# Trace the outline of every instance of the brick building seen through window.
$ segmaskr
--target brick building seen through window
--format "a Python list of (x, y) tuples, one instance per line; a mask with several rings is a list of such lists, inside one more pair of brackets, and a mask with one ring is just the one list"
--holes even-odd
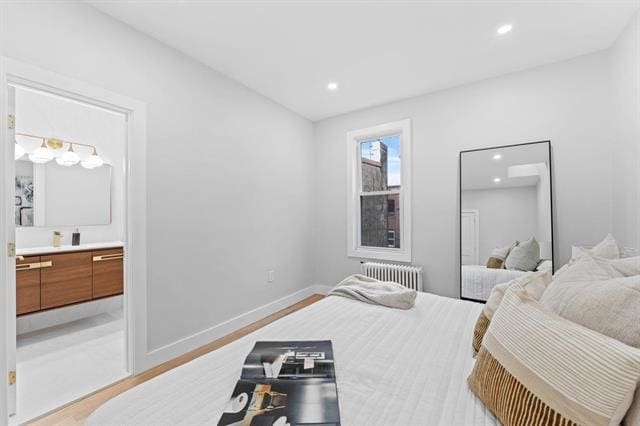
[[(401, 248), (400, 231), (400, 151), (400, 137), (396, 135), (379, 139), (361, 142), (361, 180), (362, 184), (361, 207), (361, 246)], [(387, 192), (384, 194), (366, 194), (369, 192)]]

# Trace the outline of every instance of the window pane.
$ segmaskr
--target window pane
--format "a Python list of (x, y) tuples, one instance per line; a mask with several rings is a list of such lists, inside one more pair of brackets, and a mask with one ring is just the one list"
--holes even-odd
[(362, 191), (365, 192), (399, 189), (401, 182), (400, 143), (400, 135), (395, 135), (373, 140), (367, 140), (360, 142), (361, 160)]
[[(400, 248), (400, 211), (399, 194), (394, 194), (390, 195), (373, 195), (360, 197), (361, 209), (361, 245), (371, 247), (387, 247)], [(394, 207), (393, 213), (390, 213), (389, 207), (392, 203)]]

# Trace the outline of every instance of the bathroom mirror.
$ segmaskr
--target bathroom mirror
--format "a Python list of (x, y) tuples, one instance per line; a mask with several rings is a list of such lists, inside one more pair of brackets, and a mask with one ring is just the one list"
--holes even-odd
[(551, 146), (549, 141), (464, 151), (460, 153), (460, 213), (460, 293), (462, 299), (486, 302), (494, 285), (510, 281), (528, 272), (547, 269), (553, 272), (552, 182), (551, 177)]
[(80, 166), (64, 167), (51, 160), (44, 164), (35, 164), (27, 160), (17, 160), (16, 165), (15, 222), (16, 226), (29, 227), (108, 225), (111, 221), (111, 185), (112, 167), (106, 164), (95, 169), (86, 169)]

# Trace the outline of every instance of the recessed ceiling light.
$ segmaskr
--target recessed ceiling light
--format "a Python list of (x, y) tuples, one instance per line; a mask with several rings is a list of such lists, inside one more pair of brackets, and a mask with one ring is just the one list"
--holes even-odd
[(330, 91), (334, 91), (338, 90), (339, 87), (337, 82), (332, 81), (327, 84), (327, 89)]
[(493, 180), (494, 183), (499, 183), (501, 182), (501, 178), (497, 177), (496, 176)]
[(494, 160), (500, 160), (502, 157), (502, 155), (500, 154), (495, 154), (493, 157)]
[(503, 35), (508, 33), (513, 29), (513, 25), (511, 24), (507, 24), (500, 26), (497, 30), (497, 34), (499, 35)]

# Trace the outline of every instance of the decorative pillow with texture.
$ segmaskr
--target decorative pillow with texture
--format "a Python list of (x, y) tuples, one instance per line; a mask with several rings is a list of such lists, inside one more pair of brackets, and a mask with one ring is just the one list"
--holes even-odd
[(618, 272), (625, 276), (640, 275), (640, 257), (628, 257), (630, 258), (625, 258), (606, 260), (602, 260), (608, 262), (611, 267)]
[(515, 243), (509, 246), (504, 247), (500, 248), (494, 248), (491, 253), (486, 265), (487, 268), (496, 269), (504, 269), (504, 262), (513, 248), (519, 244), (517, 240)]
[(616, 259), (620, 257), (620, 251), (617, 243), (614, 237), (609, 233), (602, 241), (595, 246), (591, 248), (576, 246), (572, 246), (572, 258), (574, 259), (578, 258), (582, 255), (585, 254), (611, 259)]
[(562, 317), (625, 343), (640, 349), (640, 275), (606, 280), (578, 282), (563, 286), (551, 285), (540, 302), (548, 309)]
[(538, 242), (533, 237), (528, 240), (521, 243), (512, 249), (505, 262), (506, 269), (526, 271), (534, 271), (540, 260), (540, 250)]
[(496, 285), (492, 290), (489, 297), (482, 310), (476, 322), (474, 329), (472, 346), (476, 354), (480, 348), (483, 338), (494, 314), (498, 308), (507, 289), (511, 286), (516, 284), (522, 286), (530, 297), (538, 301), (548, 285), (551, 281), (551, 275), (550, 271), (541, 271), (538, 272), (526, 274), (508, 282)]
[[(567, 284), (575, 282), (579, 282), (610, 279), (625, 276), (620, 270), (625, 268), (619, 265), (617, 269), (609, 259), (596, 258), (588, 255), (584, 255), (564, 266), (553, 275), (553, 282), (550, 287), (556, 284)], [(548, 295), (542, 295), (544, 299)]]
[(640, 426), (640, 387), (636, 389), (636, 390), (633, 402), (627, 413), (624, 418), (622, 424), (625, 426)]
[(521, 286), (514, 285), (507, 290), (485, 336), (474, 367), (468, 381), (470, 388), (505, 426), (536, 425), (616, 425), (620, 423), (631, 404), (635, 389), (640, 378), (640, 350), (581, 326), (545, 310), (541, 304), (529, 297)]

